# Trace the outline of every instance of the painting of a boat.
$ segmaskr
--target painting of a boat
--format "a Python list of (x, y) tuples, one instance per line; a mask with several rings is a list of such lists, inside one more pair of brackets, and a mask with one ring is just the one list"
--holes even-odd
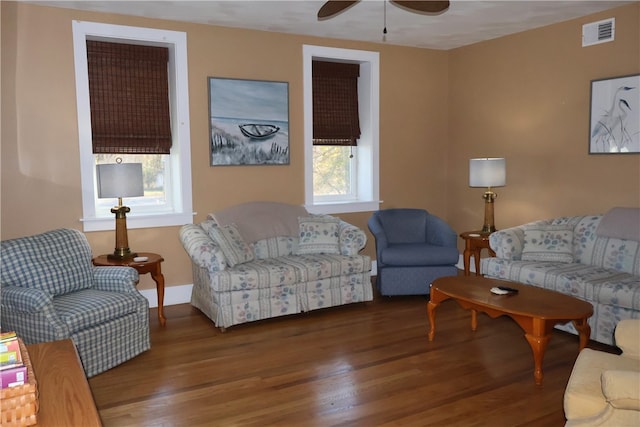
[(289, 145), (289, 107), (288, 82), (285, 82), (209, 77), (210, 166), (261, 165), (286, 165), (290, 164)]
[(243, 135), (253, 139), (260, 139), (260, 140), (269, 138), (275, 135), (280, 129), (280, 127), (274, 125), (268, 124), (254, 124), (251, 123), (247, 124), (238, 125)]

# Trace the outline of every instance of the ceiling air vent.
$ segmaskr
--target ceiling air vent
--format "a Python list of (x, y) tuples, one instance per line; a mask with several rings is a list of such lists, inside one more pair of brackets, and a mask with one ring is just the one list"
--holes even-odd
[(582, 47), (613, 41), (615, 33), (615, 18), (611, 18), (606, 20), (591, 23), (583, 25), (582, 30)]

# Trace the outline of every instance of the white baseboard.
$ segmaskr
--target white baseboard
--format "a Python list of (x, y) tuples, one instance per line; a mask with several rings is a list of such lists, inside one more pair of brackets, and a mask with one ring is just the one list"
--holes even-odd
[[(470, 260), (470, 270), (471, 274), (476, 272), (475, 267), (475, 259), (473, 255), (471, 255)], [(457, 264), (456, 265), (457, 269), (464, 270), (464, 266), (463, 255), (459, 255), (459, 259)]]
[[(181, 285), (177, 286), (165, 287), (164, 302), (164, 306), (174, 305), (178, 304), (189, 303), (191, 298), (192, 284), (188, 284), (186, 285)], [(158, 306), (157, 293), (156, 289), (145, 289), (139, 291), (149, 302), (150, 309)]]

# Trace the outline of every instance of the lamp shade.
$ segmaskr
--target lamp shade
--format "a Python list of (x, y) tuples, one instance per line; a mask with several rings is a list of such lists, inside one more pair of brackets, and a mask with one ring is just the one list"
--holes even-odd
[(506, 163), (505, 158), (477, 158), (475, 159), (470, 159), (469, 168), (469, 187), (498, 187), (506, 185)]
[(142, 168), (142, 163), (116, 163), (112, 164), (103, 164), (97, 165), (97, 176), (98, 198), (113, 198), (138, 197), (144, 195)]

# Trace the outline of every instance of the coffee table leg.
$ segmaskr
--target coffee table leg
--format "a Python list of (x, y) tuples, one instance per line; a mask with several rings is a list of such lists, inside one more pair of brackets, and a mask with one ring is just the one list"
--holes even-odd
[(576, 329), (579, 333), (580, 344), (579, 351), (585, 348), (590, 338), (591, 329), (588, 323), (586, 318), (584, 319), (574, 320), (573, 323)]
[(471, 330), (475, 332), (477, 329), (477, 312), (475, 309), (471, 309)]
[(435, 303), (431, 301), (430, 300), (427, 304), (427, 308), (428, 316), (430, 324), (430, 329), (428, 335), (428, 337), (429, 341), (433, 341), (435, 333), (435, 310), (438, 304)]
[(543, 378), (542, 364), (544, 356), (544, 354), (551, 336), (549, 335), (538, 336), (530, 333), (526, 333), (525, 336), (531, 347), (533, 352), (534, 362), (534, 377), (536, 385), (541, 385)]

